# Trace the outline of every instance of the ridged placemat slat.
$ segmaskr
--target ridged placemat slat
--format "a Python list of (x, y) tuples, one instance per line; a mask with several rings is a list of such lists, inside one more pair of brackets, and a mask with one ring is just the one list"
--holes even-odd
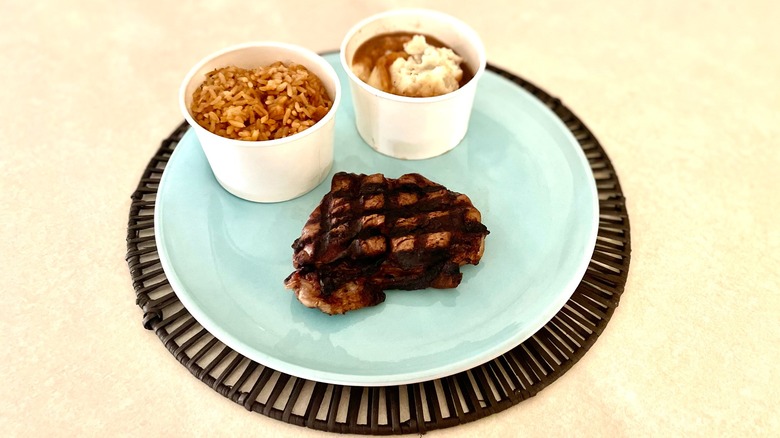
[(616, 173), (605, 151), (590, 131), (561, 101), (521, 78), (493, 66), (487, 67), (493, 71), (529, 91), (552, 110), (565, 124), (580, 144), (592, 169), (597, 187), (600, 211), (596, 246), (585, 275), (568, 302), (549, 322), (530, 338), (507, 353), (470, 370), (440, 379), (413, 384), (387, 387), (363, 387), (326, 384), (290, 376), (248, 359), (229, 348), (201, 326), (183, 306), (170, 286), (161, 266), (154, 236), (154, 208), (158, 186), (166, 163), (189, 126), (184, 122), (164, 141), (144, 171), (132, 197), (127, 232), (127, 261), (136, 295), (136, 304), (143, 310), (142, 325), (155, 333), (172, 355), (198, 379), (222, 395), (247, 409), (277, 420), (319, 430), (342, 433), (382, 434), (420, 433), (467, 423), (504, 410), (535, 395), (567, 371), (585, 354), (605, 328), (618, 304), (627, 279), (631, 250), (629, 221), (624, 198)]

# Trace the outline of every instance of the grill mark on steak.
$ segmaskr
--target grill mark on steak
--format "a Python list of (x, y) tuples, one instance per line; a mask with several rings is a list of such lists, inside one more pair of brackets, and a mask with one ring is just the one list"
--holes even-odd
[(330, 193), (326, 194), (307, 220), (301, 235), (293, 244), (293, 264), (296, 270), (285, 279), (285, 286), (293, 290), (304, 305), (318, 308), (326, 313), (336, 314), (381, 303), (385, 298), (384, 290), (391, 289), (455, 288), (461, 281), (460, 265), (478, 263), (484, 250), (484, 240), (489, 231), (481, 222), (481, 215), (467, 196), (450, 191), (418, 174), (406, 174), (397, 179), (387, 179), (382, 174), (359, 175), (340, 172), (333, 176)]

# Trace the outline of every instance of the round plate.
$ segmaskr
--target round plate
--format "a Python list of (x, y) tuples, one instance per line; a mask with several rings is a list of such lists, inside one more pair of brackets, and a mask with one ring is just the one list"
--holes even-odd
[(530, 337), (563, 306), (584, 274), (594, 248), (598, 223), (598, 201), (595, 183), (586, 158), (573, 136), (552, 112), (524, 89), (489, 71), (480, 82), (467, 137), (456, 149), (442, 156), (422, 161), (403, 161), (377, 154), (361, 140), (356, 130), (347, 80), (336, 55), (325, 55), (339, 73), (345, 94), (337, 114), (334, 172), (381, 173), (393, 178), (413, 171), (471, 198), (489, 230), (484, 257), (478, 266), (463, 266), (463, 282), (454, 290), (388, 291), (385, 303), (334, 317), (302, 306), (282, 282), (293, 271), (291, 246), (312, 211), (329, 188), (329, 179), (313, 191), (295, 200), (274, 204), (256, 204), (234, 197), (217, 184), (193, 131), (185, 133), (168, 162), (158, 190), (155, 211), (155, 235), (164, 271), (182, 303), (198, 322), (227, 345), (247, 357), (282, 372), (311, 380), (346, 385), (395, 385), (430, 380), (463, 371), (499, 356)]

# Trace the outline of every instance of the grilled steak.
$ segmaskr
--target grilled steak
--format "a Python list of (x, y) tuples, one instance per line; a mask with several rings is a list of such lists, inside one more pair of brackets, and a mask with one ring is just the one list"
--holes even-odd
[(312, 213), (303, 229), (301, 237), (293, 241), (293, 264), (296, 270), (285, 279), (285, 286), (293, 290), (301, 303), (329, 314), (337, 314), (381, 303), (385, 298), (384, 290), (393, 289), (454, 288), (460, 283), (462, 275), (459, 267), (467, 263), (476, 265), (482, 257), (485, 237), (489, 232), (481, 222), (481, 215), (467, 196), (450, 191), (418, 174), (406, 174), (397, 179), (389, 179), (380, 174), (359, 175), (340, 172), (333, 176), (330, 190)]

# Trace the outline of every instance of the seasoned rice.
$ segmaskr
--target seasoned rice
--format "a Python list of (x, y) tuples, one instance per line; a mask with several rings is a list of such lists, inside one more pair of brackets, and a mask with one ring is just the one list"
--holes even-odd
[(245, 69), (232, 66), (214, 70), (206, 75), (206, 79), (195, 91), (190, 109), (193, 117), (200, 125), (211, 132), (226, 138), (251, 141), (278, 139), (300, 132), (310, 127), (323, 118), (331, 108), (333, 103), (320, 79), (301, 65), (277, 62), (269, 66), (252, 69)]

